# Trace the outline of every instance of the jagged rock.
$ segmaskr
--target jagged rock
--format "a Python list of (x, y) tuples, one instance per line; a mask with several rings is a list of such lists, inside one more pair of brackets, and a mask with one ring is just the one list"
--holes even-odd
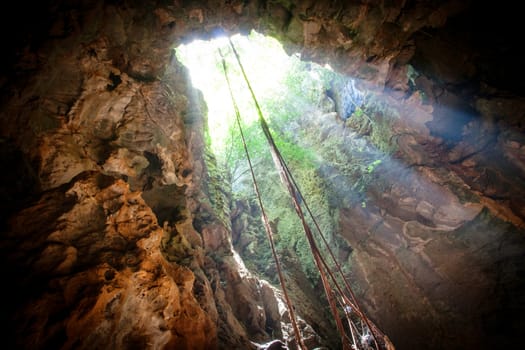
[[(332, 149), (344, 161), (321, 167), (336, 188), (332, 201), (346, 243), (339, 252), (355, 281), (364, 308), (400, 349), (508, 348), (521, 339), (525, 289), (523, 263), (525, 140), (523, 136), (523, 79), (519, 12), (511, 2), (497, 6), (451, 0), (442, 2), (240, 1), (215, 2), (203, 0), (191, 2), (171, 1), (64, 2), (13, 3), (0, 20), (5, 63), (0, 66), (1, 111), (0, 155), (4, 165), (0, 181), (2, 197), (0, 256), (5, 285), (1, 319), (7, 348), (156, 348), (183, 349), (254, 348), (252, 340), (263, 343), (281, 337), (294, 345), (286, 313), (278, 293), (248, 271), (231, 245), (233, 241), (245, 253), (258, 248), (249, 218), (258, 215), (253, 209), (231, 213), (228, 187), (220, 180), (204, 141), (206, 117), (201, 95), (189, 87), (186, 73), (173, 54), (172, 47), (196, 38), (211, 38), (219, 27), (228, 33), (244, 32), (253, 28), (281, 39), (286, 49), (360, 79), (358, 87), (377, 94), (393, 87), (393, 95), (383, 94), (382, 108), (362, 117), (352, 114), (344, 124), (335, 124), (330, 100), (315, 124), (299, 123), (296, 130), (311, 124), (313, 143), (320, 147), (335, 139)], [(311, 282), (290, 255), (287, 268), (307, 345), (337, 347), (331, 326)], [(370, 163), (356, 165), (347, 158), (354, 148)], [(381, 159), (380, 167), (368, 165)]]
[[(20, 296), (11, 295), (15, 305), (6, 306), (7, 310), (17, 310), (16, 320), (26, 326), (15, 331), (20, 346), (48, 347), (62, 342), (66, 348), (78, 347), (85, 348), (110, 346), (120, 348), (150, 344), (156, 347), (168, 347), (173, 343), (200, 348), (213, 347), (216, 341), (215, 329), (209, 317), (198, 304), (192, 292), (194, 277), (190, 270), (167, 262), (160, 251), (160, 241), (164, 231), (157, 225), (154, 214), (141, 198), (139, 193), (129, 191), (128, 185), (121, 181), (95, 173), (82, 175), (74, 183), (51, 192), (23, 211), (12, 224), (8, 237), (16, 237), (22, 232), (42, 232), (43, 236), (27, 245), (11, 258), (13, 264), (23, 267), (30, 273), (18, 282), (20, 288), (38, 290), (41, 294), (29, 293), (32, 297), (22, 305)], [(34, 215), (39, 218), (56, 217), (44, 232), (40, 231), (39, 220), (29, 220)], [(26, 260), (29, 252), (34, 252), (32, 259)], [(28, 335), (31, 342), (21, 342)], [(48, 279), (48, 283), (40, 284), (41, 279)], [(68, 206), (61, 204), (65, 197)], [(191, 318), (192, 327), (186, 326)]]

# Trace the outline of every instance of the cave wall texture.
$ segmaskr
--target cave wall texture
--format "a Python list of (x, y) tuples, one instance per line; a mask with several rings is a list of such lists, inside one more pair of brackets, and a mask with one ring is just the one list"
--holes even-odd
[[(341, 234), (354, 249), (347, 258), (363, 304), (373, 320), (388, 334), (398, 349), (472, 349), (505, 348), (518, 341), (525, 322), (524, 222), (525, 218), (525, 107), (519, 12), (513, 2), (502, 1), (488, 5), (472, 1), (177, 1), (107, 1), (41, 1), (35, 4), (17, 3), (2, 15), (3, 60), (0, 77), (1, 97), (1, 270), (4, 281), (2, 307), (2, 340), (8, 348), (33, 349), (177, 349), (254, 348), (250, 341), (265, 342), (279, 335), (279, 308), (274, 289), (245, 270), (231, 246), (228, 194), (219, 175), (209, 170), (214, 158), (206, 150), (204, 139), (206, 110), (199, 92), (189, 87), (186, 70), (176, 61), (172, 48), (195, 38), (208, 38), (219, 28), (229, 33), (257, 31), (276, 36), (290, 52), (300, 51), (305, 59), (329, 63), (337, 70), (360, 79), (369, 89), (388, 92), (386, 100), (401, 113), (388, 122), (388, 143), (396, 147), (395, 160), (378, 175), (379, 186), (366, 206), (340, 207)], [(412, 80), (408, 74), (408, 63), (420, 73)], [(350, 127), (363, 129), (357, 120)]]

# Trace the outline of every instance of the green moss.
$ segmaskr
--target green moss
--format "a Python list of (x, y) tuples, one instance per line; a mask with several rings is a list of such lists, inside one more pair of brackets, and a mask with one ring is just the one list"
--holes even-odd
[(399, 112), (370, 93), (366, 98), (361, 108), (357, 109), (347, 121), (347, 125), (358, 132), (369, 140), (375, 146), (386, 154), (394, 154), (397, 150), (397, 145), (393, 140), (393, 132), (392, 127), (393, 121), (400, 118)]
[[(373, 143), (375, 147), (364, 141), (349, 140), (342, 121), (329, 120), (319, 121), (330, 116), (326, 93), (336, 80), (345, 81), (343, 77), (312, 63), (302, 62), (295, 58), (279, 92), (268, 96), (258, 96), (263, 113), (268, 122), (274, 139), (296, 180), (302, 193), (325, 236), (333, 246), (346, 244), (337, 240), (336, 230), (337, 224), (336, 207), (366, 203), (369, 185), (378, 180), (385, 155), (396, 150), (392, 141), (391, 120), (399, 117), (379, 100), (368, 97), (349, 120), (348, 125), (358, 130), (364, 138)], [(281, 182), (272, 160), (268, 144), (257, 121), (249, 122), (248, 109), (243, 107), (240, 116), (245, 122), (243, 129), (267, 214), (275, 230), (275, 240), (279, 254), (288, 254), (299, 262), (307, 276), (314, 282), (319, 278), (304, 231), (286, 189)], [(230, 188), (227, 183), (231, 178), (232, 197), (256, 205), (252, 181), (239, 131), (235, 123), (229, 130), (223, 153), (216, 160), (210, 152), (205, 156), (208, 169), (207, 191), (211, 206), (224, 223), (228, 221)], [(260, 218), (260, 212), (250, 211), (250, 220), (242, 222), (241, 253), (248, 267), (252, 267), (269, 278), (275, 277), (275, 271), (267, 265), (272, 259), (265, 231)], [(302, 40), (302, 22), (292, 19), (288, 30), (298, 25), (298, 40)], [(229, 174), (220, 171), (224, 158)], [(206, 133), (208, 147), (213, 142)], [(236, 74), (232, 68), (232, 76)]]
[(207, 177), (208, 175), (206, 190), (210, 204), (213, 209), (213, 212), (222, 223), (228, 228), (231, 226), (230, 217), (229, 218), (230, 212), (231, 188), (229, 184), (229, 178), (226, 170), (217, 166), (217, 162), (215, 157), (209, 149), (206, 149), (205, 154), (205, 161), (208, 172)]

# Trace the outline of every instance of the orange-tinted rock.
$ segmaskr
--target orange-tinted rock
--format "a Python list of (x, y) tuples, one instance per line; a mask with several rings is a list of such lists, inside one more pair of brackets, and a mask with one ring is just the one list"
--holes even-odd
[[(365, 80), (364, 85), (377, 92), (387, 86), (396, 92), (385, 100), (400, 112), (386, 123), (385, 143), (396, 150), (393, 161), (383, 163), (377, 179), (390, 186), (367, 189), (367, 203), (341, 208), (341, 233), (354, 249), (339, 254), (349, 259), (365, 308), (400, 348), (506, 348), (521, 337), (524, 287), (523, 272), (524, 183), (523, 76), (520, 38), (521, 13), (508, 3), (497, 6), (457, 1), (431, 2), (341, 2), (307, 1), (260, 3), (256, 1), (210, 2), (74, 2), (59, 5), (13, 3), (13, 9), (5, 10), (1, 22), (6, 63), (0, 67), (1, 109), (2, 201), (0, 255), (5, 286), (1, 320), (7, 348), (161, 348), (184, 349), (251, 348), (250, 340), (269, 341), (272, 333), (291, 335), (278, 294), (245, 270), (232, 249), (228, 201), (212, 201), (209, 186), (221, 186), (207, 171), (204, 136), (205, 120), (201, 97), (188, 86), (187, 75), (171, 53), (174, 45), (195, 38), (209, 38), (218, 26), (232, 33), (253, 28), (279, 37), (290, 52), (300, 49), (303, 55)], [(312, 347), (320, 344), (318, 333), (329, 334), (330, 326), (307, 283), (299, 268), (290, 263), (291, 286), (303, 319), (300, 326)], [(328, 130), (318, 121), (323, 141), (346, 135), (338, 127)], [(350, 120), (346, 125), (365, 134), (375, 127)], [(249, 250), (250, 236), (237, 234), (232, 240)], [(408, 77), (408, 62), (419, 72), (418, 78)], [(236, 229), (247, 227), (239, 220)]]

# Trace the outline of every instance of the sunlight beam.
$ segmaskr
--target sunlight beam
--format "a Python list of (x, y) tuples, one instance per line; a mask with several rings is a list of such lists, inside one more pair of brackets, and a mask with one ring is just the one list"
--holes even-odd
[[(256, 120), (257, 116), (243, 82), (241, 79), (239, 69), (231, 56), (227, 37), (219, 37), (209, 41), (195, 40), (189, 44), (177, 46), (176, 51), (178, 59), (189, 69), (192, 85), (201, 91), (208, 106), (208, 129), (213, 131), (212, 146), (216, 153), (222, 153), (225, 149), (229, 130), (233, 122), (234, 115), (221, 66), (221, 60), (218, 49), (225, 53), (229, 71), (231, 72), (232, 88), (243, 114), (244, 123), (248, 123)], [(282, 46), (277, 40), (252, 31), (249, 36), (235, 35), (231, 38), (241, 55), (242, 59), (246, 64), (249, 79), (255, 82), (253, 87), (256, 94), (264, 99), (280, 93), (283, 88), (283, 80), (291, 64), (292, 58), (286, 54)]]

